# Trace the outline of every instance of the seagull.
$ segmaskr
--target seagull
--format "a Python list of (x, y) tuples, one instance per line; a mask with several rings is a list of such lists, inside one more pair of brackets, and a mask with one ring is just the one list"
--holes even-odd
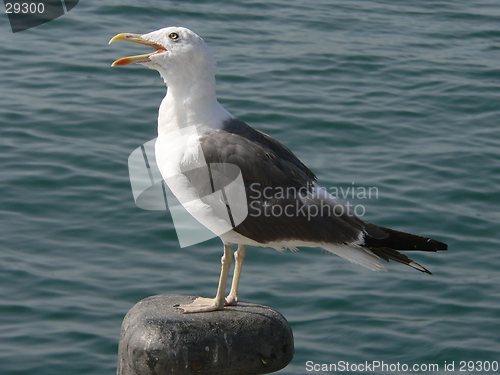
[[(430, 271), (401, 252), (406, 250), (435, 251), (448, 250), (445, 243), (425, 237), (402, 232), (363, 221), (318, 183), (315, 174), (285, 146), (268, 135), (253, 128), (227, 111), (216, 99), (215, 61), (205, 41), (193, 31), (183, 27), (167, 27), (145, 34), (121, 33), (113, 37), (108, 44), (119, 41), (142, 44), (153, 48), (154, 52), (121, 58), (113, 62), (112, 66), (139, 64), (159, 72), (168, 88), (159, 108), (158, 119), (158, 137), (155, 144), (156, 161), (165, 183), (187, 212), (221, 239), (223, 244), (219, 282), (215, 298), (198, 297), (192, 303), (179, 306), (183, 313), (195, 313), (222, 310), (227, 306), (235, 306), (238, 302), (238, 287), (247, 246), (268, 247), (279, 250), (309, 247), (321, 248), (374, 271), (384, 270), (386, 262), (395, 261), (430, 275)], [(234, 271), (230, 292), (225, 297), (226, 285), (233, 257), (234, 245)]]

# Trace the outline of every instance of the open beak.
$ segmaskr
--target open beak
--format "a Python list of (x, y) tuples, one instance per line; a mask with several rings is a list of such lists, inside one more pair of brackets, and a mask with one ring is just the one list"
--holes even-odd
[(132, 64), (137, 63), (143, 63), (152, 61), (149, 58), (151, 55), (166, 52), (167, 50), (165, 47), (157, 43), (149, 41), (145, 39), (139, 34), (124, 33), (120, 33), (110, 39), (109, 44), (111, 44), (117, 41), (127, 41), (146, 45), (154, 48), (156, 50), (151, 53), (140, 55), (130, 56), (121, 58), (114, 61), (111, 66), (123, 66)]

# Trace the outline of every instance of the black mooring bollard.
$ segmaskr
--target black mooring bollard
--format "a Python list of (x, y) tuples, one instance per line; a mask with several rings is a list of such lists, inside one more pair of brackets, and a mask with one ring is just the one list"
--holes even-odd
[(219, 375), (250, 375), (265, 374), (277, 371), (285, 367), (292, 360), (294, 349), (292, 330), (284, 317), (279, 313), (266, 306), (244, 303), (234, 307), (227, 307), (224, 311), (190, 314), (183, 314), (174, 305), (189, 303), (196, 297), (168, 295), (160, 295), (147, 298), (137, 303), (127, 314), (123, 321), (119, 346), (119, 354), (117, 375), (183, 375), (188, 374)]

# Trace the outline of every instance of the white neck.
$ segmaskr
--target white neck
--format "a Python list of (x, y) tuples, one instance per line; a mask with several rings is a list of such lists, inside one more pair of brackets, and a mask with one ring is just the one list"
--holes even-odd
[(159, 71), (168, 87), (167, 93), (160, 106), (158, 121), (158, 132), (159, 134), (191, 126), (195, 126), (201, 130), (207, 128), (218, 128), (223, 121), (231, 116), (217, 100), (215, 88), (215, 80), (214, 75), (209, 72), (205, 74), (177, 76), (168, 74)]

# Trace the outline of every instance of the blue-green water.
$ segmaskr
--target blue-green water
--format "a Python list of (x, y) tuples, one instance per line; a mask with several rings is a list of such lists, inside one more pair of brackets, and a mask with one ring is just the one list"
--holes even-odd
[(5, 15), (1, 16), (0, 195), (0, 374), (13, 375), (114, 374), (121, 318), (134, 303), (147, 296), (163, 293), (213, 295), (218, 277), (221, 248), (218, 239), (180, 250), (170, 216), (160, 212), (141, 211), (133, 203), (126, 161), (131, 151), (156, 135), (156, 110), (166, 90), (157, 73), (143, 68), (110, 69), (113, 59), (138, 51), (135, 45), (106, 46), (109, 38), (119, 32), (146, 32), (168, 25), (185, 25), (205, 37), (218, 59), (218, 91), (221, 102), (234, 114), (287, 144), (329, 186), (375, 186), (379, 196), (363, 202), (366, 220), (443, 240), (451, 247), (447, 253), (414, 255), (415, 259), (433, 270), (432, 277), (392, 263), (388, 273), (374, 273), (313, 249), (281, 254), (268, 249), (251, 249), (246, 260), (240, 293), (243, 300), (270, 305), (286, 315), (295, 333), (296, 356), (282, 374), (305, 374), (305, 361), (324, 362), (377, 360), (392, 363), (433, 363), (500, 360), (500, 251), (498, 190), (500, 185), (500, 4), (496, 1), (318, 1), (177, 2), (161, 1), (83, 1), (64, 17), (26, 32), (11, 34)]

